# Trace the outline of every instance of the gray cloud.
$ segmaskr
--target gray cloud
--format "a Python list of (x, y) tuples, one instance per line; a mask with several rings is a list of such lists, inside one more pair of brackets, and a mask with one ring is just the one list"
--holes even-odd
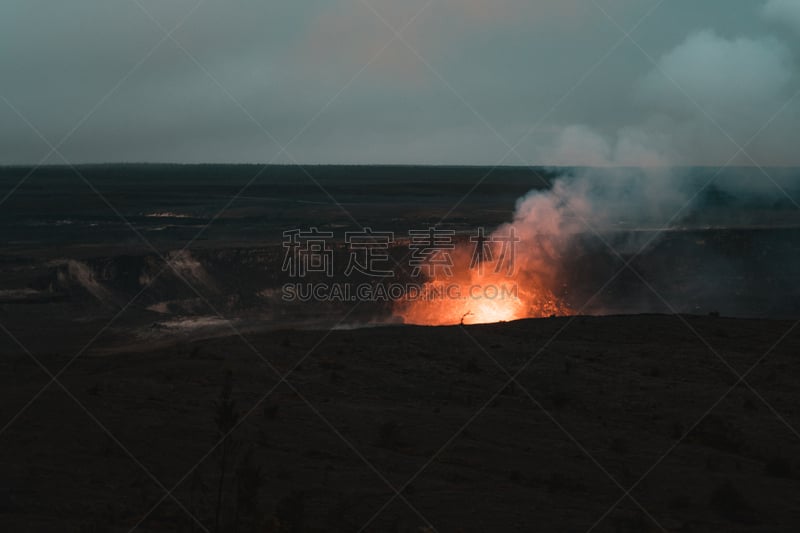
[[(660, 58), (657, 68), (651, 71), (642, 81), (639, 88), (642, 98), (667, 111), (679, 111), (694, 114), (696, 110), (691, 100), (695, 101), (707, 111), (716, 114), (735, 114), (785, 95), (785, 88), (792, 76), (791, 65), (788, 50), (774, 38), (754, 39), (743, 37), (728, 39), (721, 37), (712, 30), (704, 30), (690, 35), (684, 42)], [(676, 83), (688, 94), (689, 98), (675, 88)]]
[(763, 9), (763, 15), (768, 19), (775, 22), (783, 23), (800, 33), (800, 3), (796, 0), (768, 0)]
[[(797, 114), (799, 104), (791, 99), (798, 82), (789, 48), (772, 36), (724, 38), (710, 28), (691, 33), (682, 43), (661, 55), (649, 71), (633, 84), (633, 94), (640, 110), (639, 122), (621, 127), (611, 134), (604, 135), (586, 124), (565, 126), (551, 144), (542, 147), (538, 157), (554, 165), (576, 164), (590, 166), (626, 165), (647, 166), (706, 164), (711, 165), (729, 161), (734, 154), (749, 141), (775, 113)], [(790, 164), (795, 161), (790, 122), (771, 124), (769, 153), (759, 150), (760, 164)], [(741, 155), (736, 158), (736, 163), (749, 165), (753, 162)]]
[[(535, 123), (537, 127), (506, 164), (598, 161), (609, 165), (639, 160), (648, 163), (724, 163), (733, 146), (663, 78), (636, 46), (623, 41), (578, 87), (574, 86), (623, 36), (593, 3), (580, 0), (434, 0), (402, 34), (425, 61), (407, 48), (360, 0), (301, 0), (289, 3), (206, 0), (173, 35), (212, 74), (214, 81), (172, 42), (165, 42), (108, 97), (64, 145), (63, 152), (71, 161), (269, 161), (283, 145), (302, 133), (276, 162), (451, 163), (494, 165)], [(52, 142), (58, 141), (146, 55), (164, 34), (134, 2), (10, 0), (0, 6), (0, 92)], [(688, 1), (666, 1), (632, 33), (633, 38), (740, 142), (745, 142), (797, 90), (798, 43), (784, 30), (795, 2), (758, 3), (747, 0), (709, 0), (700, 6)], [(0, 101), (0, 163), (36, 162), (48, 149), (7, 106)], [(786, 108), (751, 148), (762, 165), (799, 163), (789, 133), (798, 119), (798, 102)], [(656, 4), (657, 0), (597, 0), (624, 28), (630, 28)], [(400, 28), (424, 6), (425, 0), (368, 0), (390, 25)], [(194, 1), (139, 0), (162, 26), (170, 29), (192, 8)]]

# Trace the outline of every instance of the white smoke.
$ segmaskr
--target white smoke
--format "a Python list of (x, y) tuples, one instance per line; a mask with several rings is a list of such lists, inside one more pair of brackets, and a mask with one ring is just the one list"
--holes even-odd
[(630, 166), (643, 167), (662, 167), (676, 164), (677, 157), (672, 151), (670, 138), (646, 131), (638, 127), (629, 127), (619, 130), (614, 136), (605, 136), (586, 125), (571, 125), (563, 128), (555, 138), (553, 143), (545, 148), (540, 159), (545, 166), (571, 166), (604, 167)]

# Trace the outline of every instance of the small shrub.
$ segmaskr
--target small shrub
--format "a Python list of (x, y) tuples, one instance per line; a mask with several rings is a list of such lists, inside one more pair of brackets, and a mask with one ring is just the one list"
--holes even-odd
[(689, 438), (691, 441), (722, 451), (734, 453), (740, 453), (745, 446), (745, 441), (742, 432), (734, 425), (725, 419), (712, 414), (708, 416), (690, 432)]
[(556, 493), (565, 490), (569, 492), (586, 492), (586, 487), (580, 480), (575, 480), (565, 475), (558, 472), (552, 472), (547, 481), (547, 488), (550, 493)]
[(776, 456), (765, 463), (764, 470), (765, 474), (772, 477), (789, 479), (794, 477), (792, 465), (789, 460), (781, 456)]
[(219, 533), (221, 525), (223, 497), (225, 482), (229, 465), (229, 460), (238, 444), (230, 434), (237, 425), (239, 418), (239, 414), (236, 409), (235, 402), (232, 398), (233, 382), (233, 375), (231, 371), (226, 371), (223, 386), (217, 402), (217, 411), (215, 419), (218, 435), (222, 439), (216, 451), (218, 455), (219, 483), (218, 482), (214, 521), (214, 532)]
[(623, 455), (629, 453), (629, 446), (626, 440), (621, 438), (613, 438), (609, 447), (612, 452)]
[(264, 483), (264, 477), (260, 466), (255, 463), (253, 456), (253, 451), (251, 447), (245, 453), (239, 463), (236, 470), (236, 504), (234, 516), (234, 529), (238, 530), (241, 519), (248, 517), (254, 520), (256, 509), (256, 501), (260, 490)]
[(400, 445), (400, 441), (397, 433), (399, 426), (395, 421), (388, 421), (380, 425), (378, 433), (378, 438), (375, 444), (376, 446), (389, 449), (393, 449)]
[(263, 409), (263, 414), (265, 419), (272, 420), (276, 419), (278, 412), (279, 408), (279, 404), (275, 403), (270, 403), (272, 404), (265, 405)]
[(730, 480), (726, 480), (715, 488), (710, 497), (710, 507), (721, 516), (731, 521), (746, 524), (753, 524), (757, 522), (757, 518), (756, 513), (752, 506), (748, 503), (740, 491), (734, 486)]
[(303, 531), (305, 519), (305, 491), (294, 491), (280, 499), (276, 506), (275, 515), (282, 525), (286, 524), (288, 533), (299, 533)]
[(552, 392), (548, 396), (548, 398), (552, 404), (556, 409), (560, 409), (566, 406), (570, 403), (570, 398), (569, 394), (562, 390), (557, 390)]
[(97, 518), (84, 525), (79, 528), (79, 533), (107, 533), (111, 531), (111, 527), (109, 526), (108, 522), (101, 518)]
[(688, 508), (691, 504), (691, 500), (688, 495), (682, 494), (673, 496), (669, 501), (669, 507), (674, 510), (683, 510)]
[(474, 374), (479, 374), (482, 370), (478, 364), (477, 364), (476, 360), (471, 358), (462, 362), (460, 366), (460, 371), (463, 373)]

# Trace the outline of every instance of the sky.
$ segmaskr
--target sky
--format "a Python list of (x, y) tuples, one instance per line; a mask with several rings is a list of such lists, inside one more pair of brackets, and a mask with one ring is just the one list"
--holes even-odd
[(796, 138), (800, 115), (800, 0), (379, 0), (295, 0), (288, 2), (253, 0), (5, 0), (0, 3), (0, 164), (119, 162), (206, 162), (515, 165), (800, 165)]

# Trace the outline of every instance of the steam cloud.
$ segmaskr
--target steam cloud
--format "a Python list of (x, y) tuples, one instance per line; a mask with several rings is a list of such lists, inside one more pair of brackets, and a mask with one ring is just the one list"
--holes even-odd
[[(797, 114), (790, 89), (795, 78), (790, 49), (773, 36), (724, 38), (711, 28), (691, 33), (684, 41), (658, 59), (656, 65), (637, 82), (632, 100), (646, 111), (643, 121), (606, 134), (582, 123), (563, 127), (551, 145), (543, 147), (538, 157), (555, 165), (576, 165), (588, 167), (567, 171), (547, 192), (532, 192), (518, 202), (513, 221), (496, 231), (505, 235), (512, 226), (523, 241), (517, 264), (524, 276), (533, 277), (557, 293), (556, 274), (570, 269), (569, 260), (588, 234), (608, 248), (607, 254), (633, 254), (658, 244), (660, 234), (641, 230), (662, 230), (688, 222), (698, 228), (707, 225), (748, 225), (765, 220), (731, 219), (738, 198), (763, 205), (794, 204), (798, 179), (794, 174), (770, 170), (769, 176), (752, 167), (754, 161), (747, 157), (731, 158), (742, 145), (756, 162), (767, 152), (766, 161), (773, 165), (793, 159), (789, 144), (767, 148), (747, 144), (775, 113)], [(703, 260), (710, 268), (705, 272), (698, 272), (694, 283), (705, 283), (706, 291), (723, 292), (714, 286), (713, 272), (744, 278), (731, 261), (718, 252), (702, 249)], [(800, 31), (800, 1), (769, 0), (761, 11), (766, 20), (783, 22)], [(752, 168), (725, 171), (709, 176), (681, 165), (705, 160), (744, 163)], [(710, 192), (727, 199), (727, 209), (718, 210), (705, 202)]]
[[(776, 184), (765, 179), (754, 169), (731, 169), (719, 175), (716, 169), (615, 167), (568, 169), (547, 191), (534, 191), (519, 200), (512, 221), (496, 229), (495, 236), (508, 235), (512, 228), (520, 240), (515, 261), (519, 283), (544, 287), (556, 295), (575, 294), (566, 304), (575, 312), (633, 254), (646, 256), (653, 251), (660, 262), (667, 262), (645, 276), (681, 311), (694, 311), (699, 306), (713, 307), (729, 314), (754, 313), (747, 303), (737, 300), (736, 294), (759, 294), (764, 290), (742, 291), (744, 283), (763, 284), (770, 279), (786, 278), (786, 269), (800, 261), (797, 251), (781, 236), (773, 243), (773, 235), (758, 236), (754, 244), (762, 249), (745, 251), (753, 258), (738, 257), (742, 235), (763, 226), (778, 227), (786, 223), (797, 227), (796, 207), (790, 197), (798, 193), (798, 177), (791, 171), (773, 174)], [(632, 279), (636, 290), (643, 294), (633, 302), (599, 297), (582, 311), (591, 313), (665, 311), (663, 302), (637, 279)], [(704, 231), (710, 227), (723, 231), (725, 240), (719, 248), (705, 245)], [(786, 313), (779, 293), (772, 293), (767, 312)], [(672, 252), (656, 251), (667, 234), (674, 239)], [(682, 274), (674, 270), (688, 262), (692, 264)], [(597, 266), (597, 258), (604, 258), (606, 265)], [(683, 236), (675, 238), (675, 229)], [(569, 285), (582, 284), (582, 289)], [(684, 294), (675, 296), (680, 289)]]
[[(631, 100), (644, 111), (642, 120), (610, 133), (583, 123), (563, 126), (549, 145), (541, 146), (537, 158), (554, 166), (578, 166), (565, 172), (547, 192), (534, 191), (518, 201), (513, 221), (497, 231), (506, 234), (511, 226), (523, 240), (518, 265), (528, 275), (545, 279), (569, 269), (568, 258), (575, 255), (577, 245), (589, 235), (613, 249), (607, 253), (633, 254), (659, 243), (657, 230), (683, 225), (699, 229), (706, 226), (745, 227), (756, 224), (781, 225), (789, 219), (766, 209), (770, 206), (797, 207), (797, 174), (772, 168), (766, 173), (754, 166), (779, 165), (794, 158), (791, 143), (760, 144), (757, 135), (768, 121), (768, 128), (781, 131), (785, 139), (790, 138), (798, 105), (792, 98), (797, 75), (789, 47), (773, 36), (751, 36), (725, 37), (710, 28), (690, 33), (685, 40), (657, 59), (656, 65), (636, 82)], [(789, 0), (769, 0), (761, 11), (766, 20), (785, 22), (800, 31), (800, 2)], [(735, 272), (730, 259), (703, 248), (703, 258), (719, 272)], [(702, 162), (724, 161), (749, 167), (705, 171), (684, 166)], [(711, 195), (726, 204), (723, 209), (708, 200)], [(557, 292), (556, 280), (548, 279), (544, 284)], [(741, 145), (748, 154), (734, 157)], [(699, 272), (698, 279), (711, 277)]]

